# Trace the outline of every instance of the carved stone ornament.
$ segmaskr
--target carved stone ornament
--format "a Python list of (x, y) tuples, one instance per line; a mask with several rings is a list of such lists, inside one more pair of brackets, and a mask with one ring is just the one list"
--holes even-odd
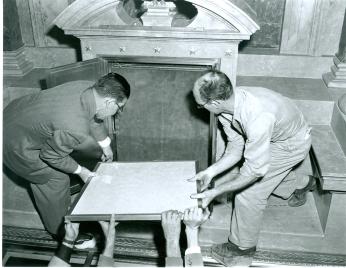
[(143, 25), (148, 25), (165, 26), (170, 27), (171, 25), (173, 13), (171, 12), (175, 5), (171, 2), (167, 3), (164, 0), (160, 1), (155, 0), (153, 1), (145, 1), (144, 5), (147, 9), (147, 11), (141, 16), (142, 22), (143, 20)]
[[(180, 34), (182, 26), (189, 28), (189, 38), (202, 38), (207, 31), (209, 36), (213, 36), (217, 39), (230, 40), (247, 40), (260, 27), (250, 18), (251, 17), (229, 0), (198, 0), (180, 1), (188, 4), (192, 9), (196, 9), (197, 13), (191, 16), (176, 16), (177, 20), (186, 18), (186, 23), (177, 23), (176, 28), (172, 27), (172, 20), (179, 10), (175, 4), (171, 1), (143, 1), (147, 9), (138, 19), (143, 22), (143, 30), (159, 37), (167, 37), (172, 36), (172, 31), (176, 32), (173, 37), (176, 38), (182, 34), (185, 39), (186, 33)], [(120, 20), (115, 20), (117, 6), (124, 3), (118, 0), (76, 0), (57, 16), (53, 23), (65, 31), (66, 34), (71, 34), (77, 36), (86, 35), (90, 36), (109, 35), (143, 36), (143, 32), (139, 32), (138, 28), (139, 24), (135, 22), (125, 23)], [(129, 28), (124, 25), (130, 25), (135, 26), (131, 34), (131, 28)], [(172, 28), (168, 32), (167, 28)]]

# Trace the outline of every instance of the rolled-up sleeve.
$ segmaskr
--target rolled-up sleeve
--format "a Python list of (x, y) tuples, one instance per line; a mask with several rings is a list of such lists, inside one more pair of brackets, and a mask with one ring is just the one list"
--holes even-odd
[(245, 159), (244, 163), (240, 170), (240, 175), (247, 177), (263, 177), (269, 170), (271, 154), (270, 149), (270, 143), (275, 121), (275, 117), (271, 114), (267, 113), (262, 113), (253, 121), (248, 123), (246, 128), (247, 138), (245, 145), (244, 157)]
[(223, 129), (227, 137), (227, 143), (224, 155), (231, 154), (240, 159), (241, 159), (243, 153), (245, 141), (244, 142), (244, 137), (234, 130), (232, 129), (231, 122), (221, 116), (218, 117), (218, 118), (223, 127)]

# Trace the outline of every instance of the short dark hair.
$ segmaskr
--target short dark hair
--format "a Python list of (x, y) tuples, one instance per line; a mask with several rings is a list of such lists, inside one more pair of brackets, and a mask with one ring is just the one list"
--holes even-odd
[(233, 88), (232, 84), (230, 80), (226, 74), (220, 71), (216, 70), (210, 70), (205, 73), (200, 79), (199, 84), (199, 92), (202, 100), (207, 103), (213, 100), (228, 100), (233, 93)]
[(110, 73), (100, 78), (94, 85), (94, 87), (97, 93), (98, 94), (102, 97), (108, 97), (115, 98), (118, 102), (122, 102), (124, 99), (128, 99), (130, 95), (130, 86), (126, 79), (122, 76), (116, 73)]

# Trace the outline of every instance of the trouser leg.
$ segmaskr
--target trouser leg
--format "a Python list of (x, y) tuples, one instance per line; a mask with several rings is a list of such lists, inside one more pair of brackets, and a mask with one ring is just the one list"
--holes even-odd
[(69, 185), (70, 185), (69, 176), (66, 174), (58, 172), (54, 172), (54, 176), (51, 174), (49, 174), (50, 178), (48, 182), (43, 184), (31, 184), (31, 188), (34, 196), (35, 201), (44, 225), (49, 232), (55, 235), (59, 235), (59, 229), (63, 223), (63, 219), (67, 212), (71, 201)]
[(228, 240), (242, 248), (250, 248), (256, 246), (258, 241), (261, 224), (264, 211), (266, 207), (268, 198), (272, 192), (286, 175), (289, 173), (290, 169), (284, 171), (274, 179), (256, 183), (245, 190), (236, 195), (234, 201), (234, 207), (231, 222), (231, 233)]
[[(310, 147), (308, 142), (306, 146), (302, 145), (289, 151), (286, 147), (279, 144), (272, 144), (271, 149), (271, 164), (268, 173), (263, 178), (239, 193), (235, 196), (234, 205), (234, 209), (232, 214), (231, 229), (231, 233), (229, 237), (229, 241), (243, 248), (248, 248), (256, 246), (258, 241), (263, 214), (267, 204), (267, 201), (270, 195), (286, 177), (290, 173), (291, 169), (305, 158)], [(294, 178), (289, 178), (286, 186), (294, 182)], [(285, 190), (291, 191), (291, 186)]]
[(275, 195), (280, 197), (284, 199), (288, 199), (292, 194), (295, 191), (299, 178), (293, 168), (293, 170), (291, 170), (285, 178), (277, 187), (273, 192)]

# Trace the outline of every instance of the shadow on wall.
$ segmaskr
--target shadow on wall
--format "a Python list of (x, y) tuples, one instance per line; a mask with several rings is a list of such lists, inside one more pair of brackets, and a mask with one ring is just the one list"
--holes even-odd
[(190, 112), (193, 117), (199, 120), (204, 122), (205, 124), (209, 124), (209, 121), (210, 115), (209, 111), (203, 108), (199, 109), (197, 104), (195, 101), (192, 91), (190, 91), (186, 96), (186, 97), (185, 101)]
[(56, 26), (54, 26), (47, 31), (47, 36), (48, 36), (56, 40), (59, 44), (67, 47), (72, 48), (76, 50), (77, 60), (78, 61), (82, 61), (82, 55), (81, 51), (80, 40), (77, 38), (71, 35), (65, 35), (64, 31)]

